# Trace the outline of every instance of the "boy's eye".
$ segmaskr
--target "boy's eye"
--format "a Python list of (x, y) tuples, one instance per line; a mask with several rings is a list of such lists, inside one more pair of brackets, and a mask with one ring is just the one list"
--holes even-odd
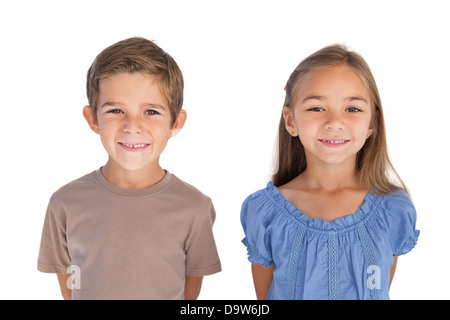
[(359, 108), (355, 107), (351, 107), (347, 108), (347, 111), (350, 112), (360, 112), (361, 110)]
[(118, 109), (114, 109), (110, 110), (106, 113), (110, 113), (117, 114), (123, 113), (122, 110)]
[(155, 115), (159, 114), (157, 111), (153, 110), (147, 110), (145, 113), (145, 114), (150, 115)]

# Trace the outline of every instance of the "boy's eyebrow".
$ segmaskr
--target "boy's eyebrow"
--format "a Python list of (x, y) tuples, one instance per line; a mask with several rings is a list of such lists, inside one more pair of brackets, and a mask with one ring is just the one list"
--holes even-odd
[(124, 104), (113, 102), (107, 102), (109, 101), (105, 102), (101, 105), (101, 108), (108, 107), (106, 106), (115, 107), (122, 107), (123, 105)]
[(145, 103), (144, 105), (149, 108), (157, 108), (165, 110), (166, 109), (163, 105), (151, 103)]
[[(115, 102), (111, 102), (107, 101), (101, 105), (101, 108), (108, 107), (106, 106), (113, 107), (124, 107), (125, 105), (121, 103)], [(165, 109), (164, 106), (160, 105), (161, 104), (146, 103), (144, 104), (146, 107), (153, 108)]]

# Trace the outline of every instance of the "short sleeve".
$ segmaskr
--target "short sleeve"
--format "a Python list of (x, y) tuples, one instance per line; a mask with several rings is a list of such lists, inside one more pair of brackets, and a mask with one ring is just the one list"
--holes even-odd
[(397, 256), (405, 254), (412, 250), (416, 245), (420, 231), (416, 229), (416, 221), (417, 217), (415, 207), (407, 195), (402, 193), (403, 194), (397, 194), (387, 199), (384, 204), (385, 221), (388, 232), (392, 250), (394, 256)]
[(56, 209), (52, 207), (52, 204), (50, 200), (45, 217), (41, 240), (38, 262), (38, 270), (42, 272), (51, 273), (66, 273), (71, 261), (67, 244), (66, 229), (66, 216), (64, 210), (56, 205)]
[(274, 265), (270, 243), (270, 231), (267, 223), (265, 219), (267, 209), (259, 193), (256, 193), (251, 195), (243, 202), (241, 210), (241, 222), (245, 235), (244, 239), (242, 241), (247, 248), (248, 258), (251, 263), (261, 265), (265, 267), (269, 267)]
[(214, 207), (211, 201), (208, 200), (207, 211), (200, 215), (201, 217), (194, 227), (192, 240), (189, 243), (186, 249), (186, 276), (200, 276), (209, 275), (221, 271), (221, 265), (212, 230), (216, 215)]

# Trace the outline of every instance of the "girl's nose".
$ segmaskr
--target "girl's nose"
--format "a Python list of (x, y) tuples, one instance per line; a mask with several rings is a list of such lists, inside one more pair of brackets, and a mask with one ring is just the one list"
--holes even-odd
[(324, 124), (325, 129), (330, 131), (339, 130), (343, 130), (345, 127), (345, 122), (343, 118), (339, 115), (335, 114), (330, 114), (326, 120), (326, 121)]

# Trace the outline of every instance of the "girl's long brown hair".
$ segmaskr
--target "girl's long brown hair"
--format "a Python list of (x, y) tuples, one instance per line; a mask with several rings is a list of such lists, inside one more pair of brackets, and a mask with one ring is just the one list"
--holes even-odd
[[(357, 155), (356, 164), (356, 170), (362, 187), (380, 194), (386, 194), (402, 188), (407, 193), (407, 188), (395, 170), (389, 158), (386, 140), (385, 125), (380, 97), (375, 80), (368, 65), (362, 56), (355, 52), (349, 50), (343, 45), (332, 45), (324, 48), (314, 53), (302, 61), (290, 76), (286, 86), (286, 95), (284, 105), (292, 109), (297, 90), (304, 76), (314, 70), (327, 68), (334, 65), (343, 64), (352, 69), (363, 81), (371, 95), (373, 115), (371, 120), (374, 131)], [(287, 183), (305, 171), (307, 163), (304, 149), (299, 137), (292, 137), (286, 130), (283, 116), (281, 115), (278, 132), (277, 150), (275, 152), (274, 164), (275, 172), (272, 177), (273, 184), (278, 187)]]

